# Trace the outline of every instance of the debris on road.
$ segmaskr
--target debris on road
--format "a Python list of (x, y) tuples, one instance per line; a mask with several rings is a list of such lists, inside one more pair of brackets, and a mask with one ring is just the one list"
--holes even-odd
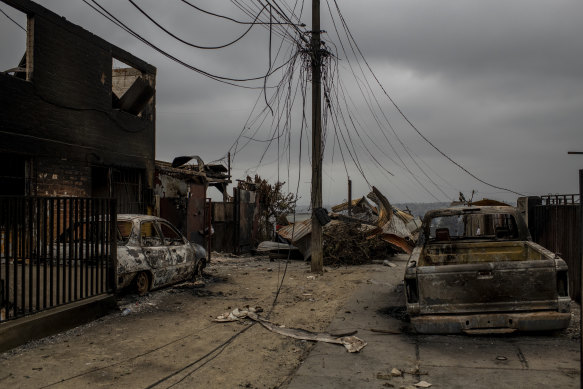
[[(371, 205), (365, 197), (352, 201), (351, 210), (348, 214), (348, 202), (332, 207), (333, 212), (329, 215), (332, 220), (323, 227), (323, 258), (324, 264), (338, 266), (371, 263), (374, 259), (384, 258), (399, 253), (411, 253), (418, 235), (421, 224), (421, 220), (392, 206), (386, 198), (377, 188), (373, 187), (373, 190), (367, 197), (377, 204), (377, 208)], [(311, 256), (311, 219), (282, 227), (278, 232), (278, 237), (282, 240), (294, 245), (307, 261)]]
[(319, 341), (334, 344), (341, 344), (346, 348), (348, 352), (355, 353), (363, 349), (368, 344), (364, 341), (356, 336), (336, 336), (326, 333), (316, 333), (302, 329), (288, 328), (284, 326), (279, 326), (269, 321), (258, 316), (257, 313), (262, 312), (261, 308), (246, 307), (245, 309), (236, 308), (231, 311), (218, 316), (214, 321), (219, 322), (231, 322), (241, 320), (247, 318), (257, 322), (267, 329), (278, 334), (302, 340), (313, 341)]
[(397, 368), (393, 368), (391, 371), (391, 376), (396, 377), (398, 377), (402, 376), (402, 372), (398, 369)]
[(425, 381), (421, 381), (413, 385), (416, 387), (421, 388), (428, 388), (432, 386), (432, 384)]

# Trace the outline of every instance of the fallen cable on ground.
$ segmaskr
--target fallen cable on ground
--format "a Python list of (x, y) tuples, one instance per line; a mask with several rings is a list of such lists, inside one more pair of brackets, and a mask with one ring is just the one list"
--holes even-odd
[[(219, 322), (231, 322), (241, 320), (247, 318), (257, 322), (267, 329), (278, 334), (302, 340), (315, 341), (320, 341), (328, 343), (343, 345), (349, 352), (353, 353), (358, 352), (368, 344), (364, 341), (356, 336), (336, 336), (326, 333), (317, 333), (301, 329), (287, 328), (283, 326), (279, 326), (269, 321), (258, 316), (257, 313), (264, 311), (260, 308), (248, 307), (244, 309), (236, 309), (218, 316), (214, 321)], [(356, 333), (356, 332), (356, 331), (350, 333)]]

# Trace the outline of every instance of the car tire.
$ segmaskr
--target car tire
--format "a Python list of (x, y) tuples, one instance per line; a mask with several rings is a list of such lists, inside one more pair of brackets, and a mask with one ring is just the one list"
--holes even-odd
[(138, 295), (142, 296), (146, 294), (150, 289), (150, 281), (149, 277), (147, 273), (142, 271), (137, 274), (134, 280), (135, 289), (138, 294)]
[(203, 270), (206, 266), (206, 258), (201, 258), (198, 262), (195, 268), (194, 275), (193, 279), (194, 278), (195, 279), (200, 276), (202, 279), (203, 274)]

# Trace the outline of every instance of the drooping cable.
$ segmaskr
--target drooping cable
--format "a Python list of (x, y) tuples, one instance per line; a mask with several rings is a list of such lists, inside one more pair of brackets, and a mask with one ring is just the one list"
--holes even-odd
[(25, 28), (19, 23), (11, 17), (5, 12), (1, 9), (0, 8), (0, 13), (1, 13), (5, 16), (16, 25), (26, 33), (27, 31), (27, 29)]

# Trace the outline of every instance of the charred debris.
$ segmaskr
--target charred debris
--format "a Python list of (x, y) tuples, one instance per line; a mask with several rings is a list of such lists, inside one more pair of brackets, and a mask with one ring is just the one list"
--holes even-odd
[[(331, 207), (331, 211), (324, 215), (320, 215), (319, 220), (323, 224), (324, 248), (324, 264), (328, 266), (354, 265), (370, 263), (374, 260), (383, 259), (398, 253), (405, 253), (410, 254), (415, 246), (421, 225), (420, 219), (391, 205), (387, 198), (374, 186), (371, 192), (366, 196)], [(310, 239), (311, 233), (311, 219), (303, 221), (289, 224), (280, 228), (277, 232), (277, 238), (280, 244), (264, 242), (259, 246), (259, 251), (269, 251), (272, 256), (286, 256), (286, 250), (291, 250), (299, 252), (305, 261), (311, 257)]]

